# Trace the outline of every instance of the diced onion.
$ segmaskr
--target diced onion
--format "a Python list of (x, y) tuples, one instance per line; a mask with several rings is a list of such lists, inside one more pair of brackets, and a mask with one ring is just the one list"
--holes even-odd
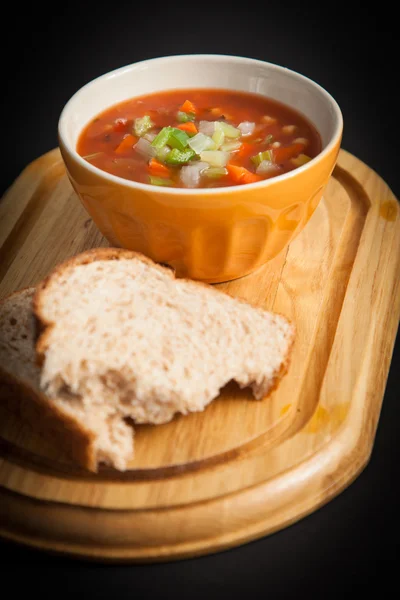
[(156, 138), (157, 134), (153, 132), (147, 132), (143, 137), (150, 142), (151, 142)]
[(144, 157), (146, 158), (150, 158), (156, 155), (156, 148), (153, 147), (149, 141), (143, 138), (140, 138), (136, 144), (133, 147), (136, 151)]
[(188, 144), (191, 149), (198, 154), (205, 150), (214, 149), (216, 148), (216, 145), (212, 138), (200, 132), (188, 140)]
[(203, 170), (208, 168), (208, 163), (198, 161), (182, 167), (180, 171), (180, 175), (181, 181), (185, 186), (190, 188), (197, 187), (200, 181), (201, 173)]
[(254, 122), (244, 121), (245, 122), (241, 122), (238, 126), (238, 128), (241, 132), (242, 136), (247, 136), (251, 135), (254, 131), (255, 127), (255, 123)]
[(200, 120), (198, 128), (199, 132), (203, 134), (211, 137), (214, 133), (215, 129), (215, 122), (211, 121)]
[(167, 155), (170, 153), (171, 149), (170, 147), (166, 145), (159, 149), (156, 149), (156, 155), (159, 160), (164, 161)]
[(256, 170), (256, 174), (261, 174), (276, 173), (281, 170), (279, 166), (267, 160), (263, 160), (259, 165)]

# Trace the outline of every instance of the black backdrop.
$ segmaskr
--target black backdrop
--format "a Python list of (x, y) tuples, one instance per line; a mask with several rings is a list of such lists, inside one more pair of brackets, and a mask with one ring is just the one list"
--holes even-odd
[[(57, 121), (63, 105), (78, 88), (96, 76), (125, 64), (156, 56), (189, 53), (221, 53), (253, 57), (289, 67), (315, 80), (329, 91), (340, 104), (344, 117), (343, 147), (367, 163), (383, 177), (399, 198), (400, 192), (398, 159), (400, 139), (398, 100), (394, 87), (398, 74), (395, 18), (382, 3), (370, 11), (360, 5), (326, 5), (315, 8), (301, 0), (292, 5), (243, 1), (240, 9), (226, 2), (200, 3), (143, 2), (139, 7), (133, 0), (129, 3), (121, 2), (74, 5), (70, 2), (47, 7), (14, 5), (3, 15), (2, 62), (3, 80), (1, 102), (3, 109), (0, 125), (2, 149), (1, 193), (8, 187), (26, 164), (57, 145)], [(274, 599), (305, 593), (313, 597), (352, 590), (364, 591), (375, 583), (395, 577), (399, 550), (396, 488), (399, 420), (399, 378), (400, 350), (398, 342), (394, 355), (372, 458), (364, 472), (345, 492), (320, 510), (287, 529), (269, 537), (217, 555), (175, 563), (141, 566), (102, 566), (53, 557), (0, 542), (0, 550), (4, 555), (2, 579), (12, 575), (14, 588), (26, 583), (46, 598), (50, 595), (49, 578), (57, 575), (57, 589), (80, 597), (88, 593), (101, 598), (122, 592), (146, 598), (162, 594), (195, 598), (214, 592), (224, 598), (269, 594)], [(23, 575), (28, 569), (35, 569), (34, 582)], [(15, 579), (15, 568), (19, 568), (20, 576)]]

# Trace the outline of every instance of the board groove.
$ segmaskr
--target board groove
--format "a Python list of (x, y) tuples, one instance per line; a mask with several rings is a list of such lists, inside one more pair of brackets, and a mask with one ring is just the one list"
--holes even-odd
[[(6, 396), (0, 404), (0, 533), (6, 537), (38, 547), (93, 558), (142, 561), (167, 560), (212, 552), (276, 531), (327, 502), (356, 477), (368, 461), (372, 448), (399, 318), (400, 225), (397, 200), (379, 176), (353, 156), (342, 150), (326, 193), (309, 224), (286, 251), (248, 277), (219, 285), (225, 290), (261, 306), (281, 312), (295, 321), (298, 331), (290, 370), (271, 399), (257, 403), (231, 383), (203, 414), (179, 417), (168, 425), (137, 427), (136, 458), (125, 474), (104, 468), (96, 476), (74, 466), (55, 446), (31, 431), (15, 414), (15, 398)], [(78, 202), (66, 178), (59, 152), (54, 150), (27, 167), (0, 203), (1, 296), (40, 280), (59, 261), (90, 247), (107, 244)]]

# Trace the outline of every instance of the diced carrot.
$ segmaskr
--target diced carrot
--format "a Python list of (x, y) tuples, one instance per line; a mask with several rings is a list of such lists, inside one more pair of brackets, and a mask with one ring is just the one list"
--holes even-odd
[(238, 158), (242, 159), (256, 153), (255, 149), (253, 144), (250, 144), (246, 142), (243, 142), (242, 145), (236, 153), (235, 151), (234, 158)]
[(189, 134), (196, 134), (199, 132), (198, 131), (195, 124), (193, 122), (187, 121), (189, 122), (183, 123), (178, 125), (177, 128), (184, 131)]
[(128, 134), (124, 136), (124, 137), (117, 148), (116, 147), (115, 151), (117, 154), (121, 154), (126, 152), (130, 149), (132, 148), (136, 141), (136, 139), (132, 134)]
[(304, 150), (304, 144), (297, 143), (286, 147), (272, 148), (272, 154), (273, 162), (277, 163), (281, 163), (294, 157)]
[(148, 168), (149, 173), (154, 176), (159, 177), (170, 177), (170, 170), (164, 165), (160, 162), (153, 158), (152, 158), (149, 163)]
[(180, 111), (188, 113), (192, 113), (196, 114), (197, 111), (195, 106), (190, 100), (186, 100), (182, 105), (180, 108)]
[(244, 184), (257, 182), (263, 179), (258, 175), (253, 173), (246, 168), (231, 164), (228, 163), (226, 167), (230, 176), (235, 183), (239, 183)]

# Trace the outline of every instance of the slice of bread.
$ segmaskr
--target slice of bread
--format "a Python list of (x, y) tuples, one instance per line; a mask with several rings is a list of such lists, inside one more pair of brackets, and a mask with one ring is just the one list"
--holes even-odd
[(65, 399), (61, 393), (50, 398), (40, 391), (40, 371), (36, 363), (34, 319), (32, 313), (32, 300), (35, 288), (29, 288), (11, 295), (0, 303), (0, 402), (16, 413), (38, 433), (53, 441), (62, 448), (81, 466), (92, 471), (97, 471), (99, 463), (103, 462), (123, 470), (133, 454), (133, 428), (126, 424), (116, 411), (94, 411), (80, 400), (69, 395)]
[(216, 397), (227, 382), (234, 380), (242, 387), (250, 386), (256, 399), (262, 399), (275, 387), (287, 368), (295, 328), (282, 316), (254, 307), (207, 285), (192, 281), (176, 279), (172, 271), (139, 254), (121, 249), (99, 248), (74, 257), (57, 268), (38, 286), (34, 299), (34, 311), (42, 331), (37, 344), (37, 350), (42, 369), (40, 383), (42, 390), (53, 397), (61, 397), (78, 404), (90, 414), (102, 415), (106, 410), (139, 423), (166, 423), (176, 414), (202, 410)]

